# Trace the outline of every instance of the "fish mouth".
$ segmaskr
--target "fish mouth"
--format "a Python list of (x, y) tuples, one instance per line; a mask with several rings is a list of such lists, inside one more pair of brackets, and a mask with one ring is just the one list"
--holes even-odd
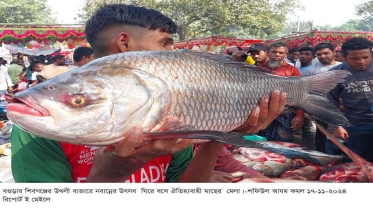
[(11, 111), (23, 114), (35, 116), (50, 116), (50, 115), (49, 111), (48, 111), (39, 105), (38, 104), (32, 97), (28, 97), (27, 99), (21, 99), (13, 96), (10, 102), (7, 106), (7, 108), (6, 106), (7, 112), (11, 112)]

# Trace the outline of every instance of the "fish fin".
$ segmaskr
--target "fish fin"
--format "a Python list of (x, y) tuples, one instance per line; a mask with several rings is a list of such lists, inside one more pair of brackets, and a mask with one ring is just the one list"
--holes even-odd
[(310, 76), (305, 76), (303, 77), (306, 81), (308, 85), (308, 88), (310, 92), (314, 92), (322, 94), (326, 94), (327, 93), (331, 90), (336, 87), (338, 83), (340, 83), (344, 82), (346, 77), (347, 77), (352, 74), (351, 73), (345, 70), (338, 70), (334, 71), (329, 71)]
[(257, 142), (256, 148), (266, 149), (275, 153), (280, 154), (288, 158), (301, 158), (309, 162), (324, 166), (328, 165), (329, 164), (334, 161), (343, 159), (345, 157), (338, 155), (331, 155), (324, 153), (312, 150), (307, 150), (309, 151), (286, 147), (272, 142)]
[(329, 124), (345, 126), (351, 126), (352, 124), (346, 119), (341, 111), (331, 102), (323, 96), (310, 93), (312, 94), (309, 94), (307, 99), (305, 103), (298, 107), (309, 114), (315, 118), (320, 120)]
[(163, 139), (203, 139), (215, 141), (222, 143), (233, 145), (237, 147), (244, 147), (265, 149), (276, 153), (281, 154), (288, 158), (303, 158), (309, 162), (315, 163), (321, 165), (326, 165), (336, 160), (343, 158), (342, 156), (335, 156), (315, 151), (306, 151), (293, 148), (286, 147), (275, 143), (264, 141), (260, 141), (256, 142), (249, 140), (245, 139), (246, 134), (231, 132), (225, 132), (206, 130), (173, 130), (175, 131), (157, 132), (150, 132), (142, 134), (144, 137), (152, 140)]
[(195, 130), (193, 131), (197, 130), (192, 126), (188, 125), (183, 125), (185, 126), (181, 126), (175, 129), (171, 130), (172, 131), (192, 131)]
[(239, 147), (257, 147), (256, 142), (253, 141), (263, 141), (263, 139), (255, 139), (249, 140), (252, 138), (247, 138), (247, 134), (238, 133), (234, 132), (225, 132), (206, 130), (182, 130), (191, 128), (187, 126), (187, 127), (170, 131), (160, 132), (145, 132), (144, 135), (145, 138), (156, 140), (157, 139), (177, 139), (181, 138), (188, 139), (202, 139), (216, 141), (222, 143), (228, 144)]
[(345, 70), (337, 70), (335, 71), (329, 71), (310, 76), (303, 77), (308, 85), (308, 97), (305, 103), (299, 107), (301, 109), (316, 118), (324, 122), (335, 125), (351, 126), (352, 124), (346, 119), (341, 111), (332, 103), (327, 99), (326, 100), (325, 94), (335, 87), (340, 83), (344, 81), (351, 73)]

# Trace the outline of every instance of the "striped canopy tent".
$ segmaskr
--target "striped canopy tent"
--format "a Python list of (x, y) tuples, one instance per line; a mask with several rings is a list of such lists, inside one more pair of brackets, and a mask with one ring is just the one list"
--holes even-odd
[(0, 45), (5, 44), (7, 49), (9, 49), (13, 54), (19, 51), (24, 48), (30, 50), (33, 54), (37, 54), (38, 51), (46, 50), (50, 51), (51, 46), (58, 42), (67, 44), (68, 48), (72, 49), (79, 46), (88, 46), (87, 42), (85, 39), (85, 33), (83, 25), (46, 25), (24, 24), (4, 24), (0, 23)]
[(46, 25), (10, 24), (0, 24), (0, 43), (20, 45), (20, 43), (25, 45), (29, 42), (33, 40), (40, 43), (49, 41), (53, 43), (57, 41), (62, 42), (66, 41), (70, 39), (74, 41), (83, 41), (85, 38), (84, 26), (80, 25)]
[(207, 47), (207, 51), (214, 47), (221, 46), (221, 47), (236, 46), (245, 46), (250, 45), (254, 43), (258, 43), (263, 42), (263, 40), (253, 39), (232, 38), (225, 37), (221, 36), (209, 36), (211, 37), (201, 38), (190, 39), (186, 40), (177, 42), (174, 43), (174, 49), (191, 49), (196, 46), (196, 47), (205, 46)]
[(373, 32), (352, 32), (330, 31), (320, 31), (317, 30), (295, 35), (269, 40), (265, 42), (268, 46), (276, 42), (281, 42), (287, 44), (288, 48), (309, 46), (313, 47), (320, 43), (324, 42), (328, 42), (333, 44), (337, 48), (335, 49), (340, 49), (343, 42), (350, 38), (355, 37), (363, 37), (373, 41)]

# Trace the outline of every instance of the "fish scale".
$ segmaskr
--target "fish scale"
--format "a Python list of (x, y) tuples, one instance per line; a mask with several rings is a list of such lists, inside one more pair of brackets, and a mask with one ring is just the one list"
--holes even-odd
[[(202, 129), (229, 131), (240, 126), (246, 121), (250, 111), (258, 104), (258, 99), (264, 95), (268, 95), (269, 90), (277, 89), (296, 95), (292, 98), (297, 99), (303, 96), (292, 90), (294, 86), (294, 82), (289, 79), (290, 86), (281, 87), (280, 83), (283, 82), (283, 78), (275, 77), (272, 82), (267, 80), (266, 75), (258, 74), (252, 74), (247, 78), (247, 72), (243, 72), (237, 69), (223, 70), (224, 66), (220, 65), (214, 66), (212, 61), (205, 61), (211, 63), (211, 65), (198, 65), (201, 61), (195, 61), (194, 56), (190, 56), (190, 58), (184, 59), (183, 62), (177, 61), (175, 65), (183, 66), (183, 74), (175, 72), (175, 68), (168, 68), (164, 65), (159, 66), (153, 65), (146, 65), (156, 67), (152, 72), (149, 68), (149, 72), (164, 79), (168, 84), (172, 84), (170, 88), (173, 93), (172, 100), (171, 113), (175, 113), (181, 120), (187, 124)], [(200, 112), (196, 107), (202, 102), (206, 102), (208, 98), (208, 111)], [(254, 89), (263, 91), (255, 91), (254, 94), (244, 94), (244, 92), (249, 91), (253, 92)], [(249, 82), (250, 79), (258, 81), (264, 81), (254, 84)], [(177, 79), (173, 79), (172, 75), (180, 74)], [(304, 85), (299, 84), (298, 91)], [(236, 97), (231, 97), (237, 93), (241, 93)], [(230, 81), (239, 81), (234, 84)], [(203, 81), (208, 79), (212, 82)], [(159, 58), (148, 58), (150, 60)], [(294, 99), (292, 102), (297, 103)]]
[[(15, 98), (24, 103), (24, 108), (31, 107), (46, 116), (33, 116), (21, 113), (17, 108), (22, 105), (10, 105), (7, 114), (10, 119), (25, 129), (39, 136), (65, 142), (90, 145), (105, 145), (115, 143), (123, 139), (124, 134), (135, 125), (141, 125), (146, 132), (155, 131), (170, 117), (178, 117), (184, 124), (199, 130), (212, 130), (226, 132), (232, 131), (245, 123), (251, 112), (258, 104), (261, 97), (268, 95), (274, 90), (278, 90), (287, 94), (286, 105), (291, 105), (303, 110), (328, 123), (338, 125), (344, 125), (348, 122), (338, 108), (321, 96), (313, 94), (311, 90), (318, 90), (320, 94), (325, 94), (348, 76), (348, 72), (342, 71), (327, 72), (308, 77), (279, 77), (255, 66), (232, 62), (223, 56), (189, 52), (143, 51), (116, 54), (96, 59), (81, 67), (63, 74), (16, 94)], [(76, 95), (86, 98), (84, 106), (74, 107), (66, 100)], [(94, 122), (94, 126), (90, 124), (81, 124), (85, 121)], [(79, 123), (79, 127), (74, 126)]]

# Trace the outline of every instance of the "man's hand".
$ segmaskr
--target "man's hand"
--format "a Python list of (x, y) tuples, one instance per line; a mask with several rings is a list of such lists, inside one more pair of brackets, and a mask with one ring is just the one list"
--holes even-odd
[[(128, 131), (125, 135), (123, 140), (113, 147), (100, 148), (95, 156), (92, 169), (87, 179), (87, 182), (123, 182), (131, 175), (141, 168), (141, 167), (154, 158), (175, 153), (180, 151), (188, 147), (192, 140), (155, 140), (145, 141), (142, 137), (143, 130), (141, 126), (136, 126)], [(177, 118), (168, 119), (160, 129), (162, 131), (173, 129), (175, 125), (180, 125)]]
[(271, 93), (271, 97), (265, 96), (261, 99), (259, 103), (259, 107), (254, 108), (251, 113), (247, 121), (239, 128), (235, 130), (236, 132), (249, 133), (256, 133), (264, 129), (279, 115), (283, 112), (286, 102), (286, 93), (281, 93), (277, 89)]
[(338, 126), (334, 128), (334, 136), (335, 136), (340, 139), (342, 140), (346, 140), (344, 141), (348, 140), (349, 137), (347, 132), (343, 127), (339, 126)]
[(292, 129), (295, 130), (301, 129), (301, 128), (303, 125), (304, 121), (304, 117), (297, 117), (297, 116), (293, 118), (291, 122)]

